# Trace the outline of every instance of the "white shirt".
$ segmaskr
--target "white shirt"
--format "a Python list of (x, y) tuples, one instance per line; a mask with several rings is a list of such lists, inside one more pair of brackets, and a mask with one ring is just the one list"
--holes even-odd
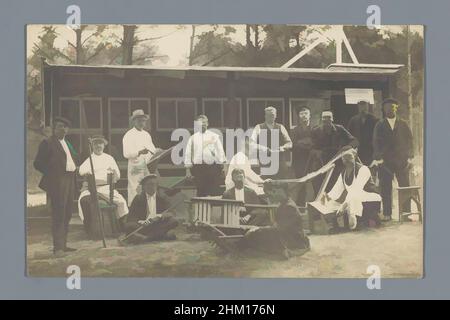
[(219, 135), (211, 131), (207, 130), (203, 133), (199, 132), (194, 133), (190, 138), (187, 144), (184, 162), (185, 166), (189, 167), (195, 164), (200, 164), (204, 163), (207, 164), (222, 163), (226, 162), (225, 152), (224, 152), (222, 143)]
[[(100, 155), (96, 155), (95, 153), (92, 153), (92, 158), (95, 176), (96, 180), (100, 180), (107, 181), (107, 176), (110, 171), (114, 173), (118, 180), (120, 178), (120, 171), (116, 162), (113, 157), (108, 154), (104, 153)], [(79, 172), (80, 175), (92, 174), (89, 157), (83, 163), (80, 167)]]
[(396, 119), (395, 117), (393, 118), (386, 118), (392, 130), (394, 130), (394, 128)]
[(154, 195), (150, 196), (147, 194), (146, 193), (147, 201), (147, 219), (157, 217), (156, 200), (156, 192)]
[(73, 172), (76, 170), (76, 166), (74, 162), (70, 151), (66, 141), (63, 139), (64, 140), (59, 140), (66, 154), (66, 160), (67, 158), (66, 165), (66, 171), (69, 172)]
[(235, 200), (244, 202), (245, 204), (245, 197), (244, 188), (240, 189), (235, 188)]
[[(123, 154), (129, 161), (136, 165), (142, 164), (144, 161), (146, 165), (150, 160), (152, 156), (156, 151), (156, 148), (153, 143), (151, 136), (147, 131), (143, 130), (138, 130), (134, 127), (124, 135), (123, 140)], [(144, 155), (139, 155), (139, 151), (144, 150), (142, 149), (147, 149), (151, 151)]]

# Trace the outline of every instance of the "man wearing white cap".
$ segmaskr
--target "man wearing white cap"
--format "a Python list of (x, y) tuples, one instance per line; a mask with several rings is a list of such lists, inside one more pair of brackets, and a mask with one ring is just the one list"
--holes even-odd
[[(115, 184), (120, 178), (120, 171), (116, 162), (112, 156), (103, 152), (108, 142), (102, 135), (94, 135), (91, 139), (93, 147), (92, 158), (93, 167), (96, 180), (97, 192), (107, 199), (109, 199), (110, 191), (110, 187), (108, 183), (108, 174), (113, 173), (113, 179)], [(90, 231), (92, 215), (90, 208), (90, 193), (88, 189), (82, 189), (78, 203), (79, 215), (85, 227), (85, 230), (89, 233)], [(128, 208), (127, 203), (121, 194), (114, 190), (113, 193), (113, 201), (117, 206), (116, 216), (119, 220), (128, 214)], [(84, 176), (92, 174), (90, 163), (90, 159), (88, 157), (82, 164), (79, 169), (79, 175)]]
[(149, 118), (149, 116), (145, 114), (143, 110), (139, 109), (132, 112), (131, 120), (133, 127), (123, 136), (123, 154), (126, 159), (128, 159), (128, 205), (130, 205), (136, 195), (139, 184), (143, 177), (147, 176), (149, 173), (147, 166), (154, 154), (160, 151), (153, 143), (151, 135), (144, 129)]
[[(333, 113), (330, 111), (322, 111), (322, 123), (313, 129), (311, 135), (313, 143), (313, 154), (315, 162), (315, 169), (317, 169), (331, 160), (345, 146), (350, 146), (354, 148), (358, 147), (359, 143), (357, 139), (348, 132), (343, 126), (333, 123)], [(342, 167), (342, 163), (337, 161), (336, 167), (330, 179), (330, 181), (326, 190), (329, 191), (331, 186), (334, 184)], [(314, 179), (314, 187), (315, 191), (319, 190), (322, 179)]]

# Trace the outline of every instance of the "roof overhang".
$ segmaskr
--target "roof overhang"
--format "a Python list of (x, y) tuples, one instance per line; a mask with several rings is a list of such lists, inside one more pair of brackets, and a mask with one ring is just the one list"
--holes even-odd
[(140, 65), (55, 65), (44, 62), (43, 67), (45, 71), (58, 70), (66, 74), (86, 75), (93, 74), (97, 75), (99, 74), (117, 77), (123, 77), (130, 72), (139, 72), (141, 76), (150, 77), (164, 77), (181, 79), (195, 77), (204, 77), (227, 78), (231, 72), (234, 74), (234, 79), (245, 78), (258, 78), (278, 80), (301, 79), (324, 80), (385, 80), (399, 71), (404, 66), (399, 64), (332, 64), (326, 68), (287, 68), (265, 67), (222, 67), (188, 66), (175, 67)]

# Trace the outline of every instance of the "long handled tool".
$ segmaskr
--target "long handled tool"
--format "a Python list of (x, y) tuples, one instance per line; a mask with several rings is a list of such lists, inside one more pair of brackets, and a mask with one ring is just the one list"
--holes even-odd
[[(129, 238), (137, 234), (149, 225), (142, 225), (132, 232), (128, 234), (118, 238), (118, 240), (119, 244), (123, 245)], [(161, 215), (170, 211), (176, 207), (185, 200), (183, 199), (180, 200), (176, 202), (167, 209), (163, 211), (160, 215)], [(149, 218), (145, 221), (149, 221), (152, 222), (152, 220), (153, 219)]]
[(93, 185), (90, 191), (90, 195), (91, 209), (97, 216), (99, 220), (101, 232), (103, 247), (105, 248), (107, 247), (105, 238), (103, 217), (100, 211), (99, 205), (99, 201), (97, 189), (94, 169), (92, 157), (92, 141), (93, 140), (89, 139), (89, 159), (91, 171), (92, 175)]

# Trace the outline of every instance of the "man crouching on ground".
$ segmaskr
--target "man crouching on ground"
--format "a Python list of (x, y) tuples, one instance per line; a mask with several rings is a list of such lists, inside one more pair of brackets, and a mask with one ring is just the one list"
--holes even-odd
[(286, 259), (290, 257), (294, 250), (304, 250), (305, 252), (310, 249), (310, 245), (309, 238), (305, 235), (301, 218), (300, 213), (294, 201), (289, 196), (288, 184), (284, 183), (280, 184), (273, 182), (268, 182), (264, 184), (264, 190), (272, 203), (278, 203), (279, 206), (275, 214), (275, 226), (265, 227), (261, 227), (247, 232), (241, 244), (244, 248), (253, 249), (270, 254), (280, 255)]
[(142, 192), (135, 197), (131, 204), (126, 225), (126, 230), (129, 234), (144, 225), (144, 228), (134, 235), (130, 242), (144, 242), (164, 240), (175, 240), (176, 236), (169, 231), (177, 227), (178, 223), (171, 213), (165, 212), (169, 207), (169, 200), (163, 195), (158, 193), (157, 187), (158, 183), (157, 175), (151, 174), (146, 176), (141, 180)]

